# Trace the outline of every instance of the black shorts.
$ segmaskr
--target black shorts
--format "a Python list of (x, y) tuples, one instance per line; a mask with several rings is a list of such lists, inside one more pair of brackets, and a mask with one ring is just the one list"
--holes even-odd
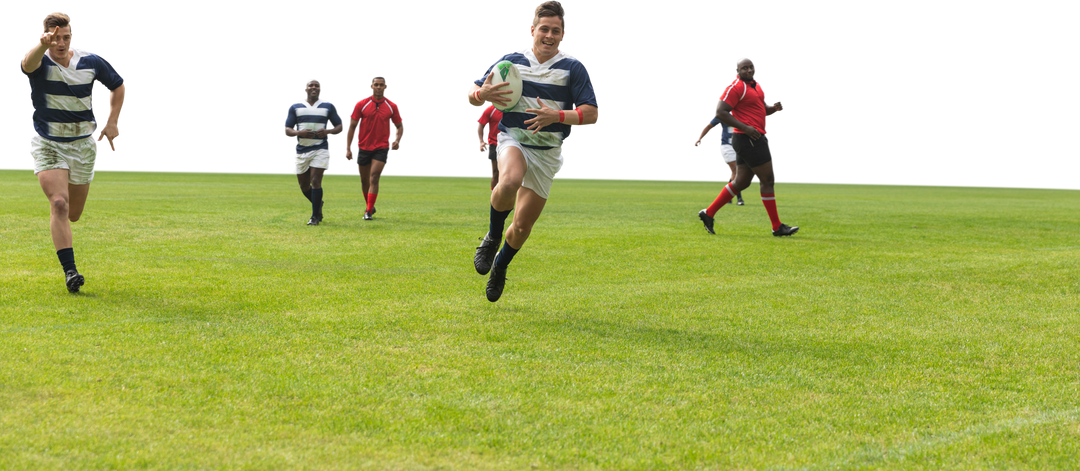
[(494, 145), (488, 144), (489, 152), (488, 158), (493, 161), (497, 160), (498, 156), (497, 151), (497, 145)]
[(746, 165), (752, 168), (771, 162), (771, 153), (769, 149), (767, 138), (763, 134), (760, 139), (754, 140), (744, 133), (734, 133), (731, 138), (731, 144), (736, 153), (736, 163), (739, 165)]
[(358, 148), (357, 159), (357, 164), (360, 166), (366, 166), (371, 164), (372, 160), (377, 160), (386, 163), (387, 161), (388, 148), (381, 149), (377, 149), (372, 151), (366, 151)]

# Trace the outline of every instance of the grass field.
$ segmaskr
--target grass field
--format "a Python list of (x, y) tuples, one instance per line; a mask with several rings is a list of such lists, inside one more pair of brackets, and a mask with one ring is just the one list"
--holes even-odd
[(1080, 457), (1080, 191), (778, 184), (779, 215), (803, 230), (791, 238), (773, 238), (754, 185), (744, 207), (728, 206), (717, 215), (717, 236), (708, 236), (695, 216), (720, 190), (721, 184), (559, 180), (532, 237), (510, 267), (506, 292), (498, 303), (489, 303), (470, 259), (487, 225), (487, 179), (384, 177), (375, 221), (363, 221), (358, 177), (327, 176), (324, 225), (307, 227), (309, 208), (291, 175), (225, 175), (98, 173), (83, 220), (75, 224), (75, 255), (87, 282), (80, 295), (68, 295), (49, 235), (47, 202), (30, 171), (0, 171), (0, 469), (990, 469), (1077, 469)]

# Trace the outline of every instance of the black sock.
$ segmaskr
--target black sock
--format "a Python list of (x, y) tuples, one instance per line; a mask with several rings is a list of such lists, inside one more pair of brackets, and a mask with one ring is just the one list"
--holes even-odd
[(310, 188), (307, 190), (302, 190), (302, 192), (306, 198), (310, 201), (312, 200), (312, 189)]
[(57, 255), (65, 273), (69, 271), (77, 271), (73, 252), (73, 248), (66, 248), (56, 251)]
[(495, 266), (502, 268), (505, 268), (509, 265), (513, 258), (519, 250), (511, 247), (508, 242), (503, 244), (502, 248), (496, 257), (494, 261)]
[(494, 240), (501, 240), (505, 226), (505, 221), (512, 210), (502, 211), (496, 211), (492, 205), (490, 212), (489, 235)]
[(323, 188), (313, 188), (310, 192), (310, 199), (312, 203), (313, 212), (313, 216), (322, 217), (321, 210), (322, 206)]

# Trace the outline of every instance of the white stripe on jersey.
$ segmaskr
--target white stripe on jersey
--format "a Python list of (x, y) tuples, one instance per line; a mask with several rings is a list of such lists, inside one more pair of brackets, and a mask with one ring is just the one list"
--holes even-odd
[(46, 108), (68, 111), (87, 111), (92, 109), (92, 96), (88, 96), (83, 98), (79, 98), (74, 96), (56, 95), (46, 94)]
[(55, 137), (62, 137), (66, 138), (87, 136), (93, 133), (96, 128), (96, 122), (83, 121), (76, 123), (64, 123), (48, 122), (48, 135)]
[[(538, 98), (522, 96), (514, 107), (504, 112), (515, 112), (526, 113), (525, 109), (540, 109)], [(543, 99), (545, 105), (554, 110), (562, 110), (566, 103), (564, 102), (548, 99)]]
[(309, 107), (307, 108), (296, 108), (295, 113), (297, 117), (302, 116), (313, 116), (328, 117), (329, 109), (321, 108)]
[[(523, 81), (560, 86), (567, 86), (570, 71), (563, 69), (551, 69), (546, 66), (533, 66), (525, 67), (517, 65)], [(549, 63), (557, 62), (553, 58)]]
[(46, 80), (65, 82), (71, 85), (83, 85), (92, 83), (96, 75), (95, 69), (75, 69), (75, 63), (74, 58), (69, 68), (65, 68), (58, 66), (48, 66), (46, 72)]

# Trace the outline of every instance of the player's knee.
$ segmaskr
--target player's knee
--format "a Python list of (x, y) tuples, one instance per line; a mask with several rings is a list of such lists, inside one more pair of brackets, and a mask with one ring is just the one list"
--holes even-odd
[(65, 215), (68, 213), (69, 209), (68, 201), (62, 197), (55, 197), (50, 200), (51, 208), (52, 212), (56, 214), (60, 214)]

